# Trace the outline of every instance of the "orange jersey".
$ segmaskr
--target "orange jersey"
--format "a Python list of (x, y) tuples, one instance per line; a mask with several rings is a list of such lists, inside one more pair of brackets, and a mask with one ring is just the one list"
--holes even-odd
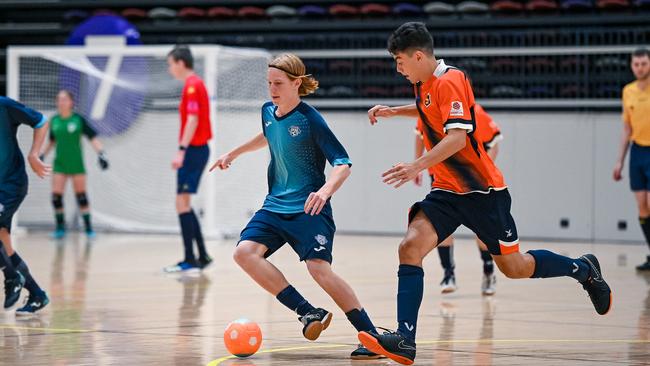
[[(420, 139), (424, 139), (424, 130), (423, 123), (421, 118), (418, 118), (417, 121), (416, 125), (415, 132), (420, 138)], [(432, 166), (427, 169), (429, 175), (433, 177), (434, 171), (434, 167)]]
[(432, 188), (444, 190), (460, 194), (475, 192), (487, 192), (491, 189), (502, 189), (506, 188), (502, 174), (487, 154), (482, 144), (478, 143), (473, 133), (476, 128), (475, 107), (475, 100), (469, 81), (463, 72), (455, 68), (446, 65), (443, 60), (439, 60), (438, 65), (433, 74), (426, 82), (415, 84), (416, 104), (423, 127), (423, 141), (426, 149), (430, 150), (445, 137), (448, 129), (463, 129), (467, 131), (466, 143), (465, 147), (444, 161), (432, 167), (435, 179)]
[(486, 151), (490, 149), (503, 139), (499, 127), (489, 114), (479, 104), (475, 104), (475, 110), (476, 130), (474, 131), (474, 135), (478, 143), (482, 144)]

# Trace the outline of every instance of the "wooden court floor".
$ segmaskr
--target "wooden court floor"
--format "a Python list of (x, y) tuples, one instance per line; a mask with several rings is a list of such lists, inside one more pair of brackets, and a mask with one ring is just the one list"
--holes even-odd
[[(284, 248), (273, 257), (273, 262), (284, 271), (290, 282), (314, 304), (335, 312), (332, 324), (316, 343), (303, 339), (296, 316), (259, 288), (232, 262), (233, 240), (208, 243), (216, 264), (201, 276), (164, 276), (159, 269), (178, 260), (181, 253), (179, 238), (172, 236), (102, 235), (88, 245), (84, 238), (72, 235), (62, 242), (51, 241), (43, 232), (16, 237), (21, 255), (29, 264), (36, 278), (50, 295), (51, 303), (40, 316), (17, 320), (12, 312), (0, 313), (0, 365), (300, 365), (391, 365), (390, 361), (352, 361), (347, 357), (356, 344), (356, 334), (344, 315), (311, 279), (290, 248)], [(609, 315), (598, 317), (581, 287), (572, 279), (528, 280), (509, 280), (499, 275), (496, 296), (487, 298), (480, 296), (481, 264), (476, 247), (471, 240), (458, 240), (455, 252), (458, 292), (442, 297), (437, 286), (442, 276), (436, 252), (425, 263), (425, 296), (420, 312), (416, 365), (650, 365), (650, 275), (635, 274), (634, 268), (646, 255), (648, 249), (640, 245), (556, 243), (522, 243), (522, 250), (542, 247), (573, 256), (592, 251), (599, 257), (606, 278), (614, 290), (614, 306)], [(334, 269), (350, 282), (376, 325), (394, 328), (398, 237), (340, 236), (335, 241)], [(239, 360), (229, 358), (222, 341), (223, 331), (227, 323), (242, 316), (259, 322), (265, 337), (260, 352), (249, 359)]]

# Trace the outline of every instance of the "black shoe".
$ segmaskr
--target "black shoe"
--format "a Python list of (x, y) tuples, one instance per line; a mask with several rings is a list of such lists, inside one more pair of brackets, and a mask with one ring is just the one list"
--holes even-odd
[(213, 260), (210, 256), (206, 256), (198, 259), (198, 265), (201, 270), (202, 270), (208, 267), (213, 261)]
[(612, 293), (610, 288), (603, 278), (599, 263), (596, 257), (592, 254), (586, 254), (579, 258), (590, 267), (589, 277), (586, 281), (582, 283), (583, 287), (588, 293), (591, 300), (598, 314), (605, 315), (610, 310), (612, 302)]
[(372, 352), (370, 351), (361, 344), (359, 344), (356, 350), (355, 350), (350, 354), (351, 359), (358, 360), (370, 360), (386, 358), (386, 356)]
[(647, 256), (646, 262), (642, 264), (637, 266), (636, 269), (638, 271), (650, 271), (650, 256)]
[(46, 293), (44, 292), (38, 294), (32, 294), (31, 293), (24, 306), (16, 310), (16, 316), (27, 316), (32, 315), (42, 309), (49, 304), (49, 299)]
[(302, 316), (298, 319), (303, 323), (304, 327), (302, 332), (305, 338), (312, 341), (316, 340), (320, 335), (323, 330), (327, 329), (330, 323), (332, 318), (332, 314), (326, 310), (321, 308), (317, 308)]
[(404, 337), (398, 332), (387, 330), (382, 335), (375, 332), (367, 332), (363, 331), (358, 334), (359, 341), (370, 351), (379, 354), (384, 355), (394, 361), (404, 365), (413, 365), (416, 354), (416, 346), (415, 342), (409, 340)]
[(15, 272), (18, 274), (13, 278), (5, 279), (4, 283), (5, 297), (4, 305), (4, 309), (8, 309), (12, 307), (18, 301), (25, 282), (25, 279), (20, 272)]

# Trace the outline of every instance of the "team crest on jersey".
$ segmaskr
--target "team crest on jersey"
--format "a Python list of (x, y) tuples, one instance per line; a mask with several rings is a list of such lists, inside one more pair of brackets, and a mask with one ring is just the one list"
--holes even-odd
[(464, 116), (462, 102), (458, 101), (452, 101), (451, 104), (450, 116), (455, 116), (460, 117)]
[(301, 130), (299, 126), (290, 126), (288, 132), (289, 130), (289, 134), (293, 137), (297, 137), (301, 132)]
[(324, 245), (328, 243), (328, 239), (323, 235), (321, 234), (319, 234), (315, 236), (316, 241), (321, 245)]
[(424, 101), (424, 105), (425, 107), (429, 107), (431, 103), (431, 97), (429, 93), (427, 93), (427, 94)]
[(68, 123), (67, 125), (67, 129), (68, 133), (74, 133), (76, 131), (77, 127), (78, 126), (74, 123)]
[(195, 92), (195, 88), (193, 86), (189, 86), (191, 87), (188, 87), (187, 92), (189, 94), (193, 94)]

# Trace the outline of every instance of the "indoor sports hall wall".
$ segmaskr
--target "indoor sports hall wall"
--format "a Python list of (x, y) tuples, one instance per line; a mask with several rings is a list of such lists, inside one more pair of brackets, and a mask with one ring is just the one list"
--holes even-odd
[[(493, 117), (501, 126), (504, 137), (497, 162), (503, 171), (513, 199), (513, 212), (521, 237), (536, 238), (598, 240), (642, 240), (642, 235), (638, 227), (634, 199), (629, 189), (626, 169), (624, 181), (615, 183), (611, 176), (621, 129), (620, 114), (613, 112), (598, 113), (558, 112), (492, 112)], [(381, 120), (378, 126), (370, 126), (364, 112), (325, 112), (326, 119), (348, 150), (353, 162), (352, 175), (333, 201), (338, 230), (345, 232), (403, 233), (406, 227), (406, 214), (411, 204), (426, 194), (428, 187), (415, 187), (412, 183), (398, 190), (381, 183), (380, 174), (394, 163), (411, 160), (413, 156), (414, 122), (406, 119)], [(618, 227), (625, 224), (627, 228), (623, 231)]]

